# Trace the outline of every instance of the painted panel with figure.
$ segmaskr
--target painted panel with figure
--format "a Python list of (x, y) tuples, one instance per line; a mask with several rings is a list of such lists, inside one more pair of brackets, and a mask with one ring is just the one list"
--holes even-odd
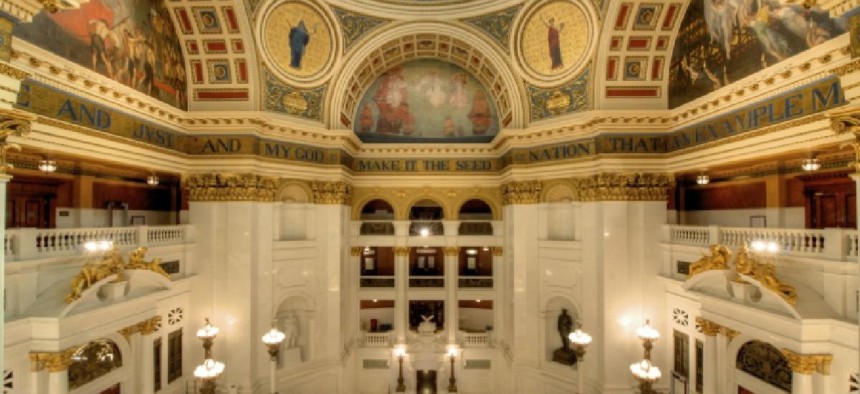
[(15, 36), (127, 86), (131, 87), (176, 107), (183, 109), (187, 108), (185, 65), (180, 46), (169, 12), (162, 2), (151, 0), (90, 0), (78, 9), (61, 11), (54, 14), (43, 12), (35, 16), (32, 23), (18, 24), (15, 28)]
[(361, 140), (368, 142), (488, 142), (498, 133), (499, 125), (496, 108), (485, 88), (470, 74), (457, 66), (437, 60), (418, 60), (394, 67), (379, 77), (365, 93), (359, 104), (354, 123), (354, 130)]
[(798, 4), (784, 4), (771, 0), (692, 0), (676, 40), (670, 71), (669, 92), (669, 107), (674, 108), (707, 94), (842, 34), (847, 29), (847, 17), (830, 18), (827, 12), (815, 7), (807, 9)]

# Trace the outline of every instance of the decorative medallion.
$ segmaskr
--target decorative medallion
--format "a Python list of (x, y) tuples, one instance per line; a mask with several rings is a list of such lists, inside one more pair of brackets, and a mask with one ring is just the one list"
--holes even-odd
[(281, 1), (274, 3), (267, 8), (261, 10), (261, 14), (264, 18), (261, 23), (260, 40), (263, 47), (263, 55), (273, 70), (293, 84), (306, 87), (318, 85), (327, 77), (339, 53), (337, 38), (331, 26), (335, 25), (323, 10), (313, 4), (300, 1)]
[(179, 324), (182, 321), (183, 317), (183, 312), (184, 314), (183, 308), (179, 307), (178, 308), (172, 309), (168, 314), (168, 323), (171, 325)]
[(573, 81), (565, 86), (546, 89), (527, 85), (531, 103), (531, 120), (535, 121), (578, 111), (589, 108), (588, 91), (588, 69)]
[(335, 7), (332, 7), (336, 17), (338, 18), (344, 39), (344, 51), (348, 51), (352, 46), (356, 42), (367, 33), (385, 23), (386, 20), (355, 13)]
[(597, 30), (596, 14), (591, 3), (555, 0), (540, 3), (527, 12), (519, 25), (518, 39), (515, 48), (518, 60), (522, 69), (531, 77), (530, 83), (543, 87), (552, 86), (579, 73), (587, 66), (589, 57), (595, 46), (595, 41), (592, 32)]
[(279, 80), (267, 70), (263, 70), (266, 77), (266, 85), (265, 108), (270, 111), (285, 113), (291, 115), (314, 120), (320, 120), (322, 116), (322, 101), (327, 84), (310, 90), (303, 90), (295, 89), (283, 83)]
[(675, 323), (680, 326), (687, 327), (689, 323), (689, 316), (687, 312), (679, 308), (673, 308), (673, 319)]
[(504, 49), (508, 51), (509, 45), (509, 39), (513, 21), (523, 6), (518, 5), (489, 14), (463, 20), (466, 22), (480, 29), (486, 33)]

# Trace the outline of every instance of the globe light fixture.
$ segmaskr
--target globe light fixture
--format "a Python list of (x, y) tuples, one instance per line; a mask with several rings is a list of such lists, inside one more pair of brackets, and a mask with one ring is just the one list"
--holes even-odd
[(275, 327), (273, 322), (271, 329), (266, 334), (262, 336), (262, 342), (266, 345), (270, 358), (270, 394), (277, 394), (275, 377), (280, 346), (287, 336)]
[(813, 157), (809, 157), (809, 158), (804, 159), (801, 164), (801, 168), (805, 171), (816, 171), (820, 169), (822, 165), (821, 164), (818, 158)]
[(215, 394), (215, 379), (225, 370), (225, 364), (210, 358), (204, 360), (203, 364), (197, 366), (193, 372), (194, 376), (202, 381), (200, 389), (200, 394)]
[(710, 180), (709, 176), (705, 174), (701, 174), (696, 177), (696, 183), (699, 185), (705, 185), (709, 184)]
[(215, 338), (220, 331), (219, 329), (211, 324), (208, 318), (205, 318), (205, 323), (203, 327), (197, 331), (196, 335), (203, 343), (204, 351), (205, 355), (205, 359), (211, 359), (211, 348), (213, 344)]
[(56, 171), (57, 170), (57, 166), (56, 161), (53, 160), (43, 159), (39, 161), (38, 168), (41, 171), (47, 173), (51, 173)]
[(656, 394), (652, 387), (652, 384), (661, 378), (662, 374), (659, 368), (652, 365), (651, 360), (645, 359), (630, 365), (630, 369), (633, 376), (639, 383), (640, 394)]
[(592, 341), (592, 337), (588, 334), (584, 332), (578, 327), (575, 331), (569, 334), (569, 339), (573, 345), (577, 358), (578, 384), (578, 394), (584, 394), (583, 385), (583, 368), (581, 364), (584, 360), (585, 349)]

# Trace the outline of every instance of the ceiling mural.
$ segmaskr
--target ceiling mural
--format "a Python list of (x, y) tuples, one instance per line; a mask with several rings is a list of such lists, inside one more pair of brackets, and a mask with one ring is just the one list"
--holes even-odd
[(169, 13), (159, 0), (90, 0), (77, 9), (53, 13), (42, 12), (34, 17), (32, 23), (17, 24), (14, 31), (15, 36), (113, 80), (176, 107), (183, 109), (187, 108), (187, 76), (182, 51)]
[(405, 63), (394, 67), (383, 74), (372, 83), (359, 103), (358, 110), (352, 123), (359, 138), (366, 142), (488, 142), (499, 132), (499, 123), (496, 109), (486, 89), (476, 78), (458, 66), (437, 60), (422, 59)]
[(356, 13), (336, 7), (331, 7), (338, 19), (344, 40), (344, 52), (349, 51), (353, 44), (363, 37), (367, 33), (381, 26), (387, 22), (386, 20)]
[(492, 13), (473, 18), (465, 19), (464, 22), (471, 24), (478, 28), (488, 35), (502, 48), (508, 51), (510, 35), (513, 22), (522, 7), (521, 4)]
[(586, 70), (570, 83), (561, 87), (548, 89), (531, 86), (527, 86), (530, 98), (531, 105), (530, 112), (532, 121), (541, 120), (583, 110), (590, 108), (589, 77), (589, 71)]
[(830, 18), (828, 13), (816, 7), (806, 9), (800, 5), (782, 4), (776, 1), (728, 0), (693, 0), (690, 4), (676, 40), (669, 73), (669, 107), (674, 108), (714, 91), (826, 41), (846, 31), (847, 17), (857, 10), (838, 18)]
[(263, 73), (265, 77), (265, 91), (264, 104), (266, 110), (290, 115), (318, 121), (322, 120), (322, 102), (325, 95), (326, 85), (310, 89), (296, 89), (282, 82), (269, 71), (264, 68)]

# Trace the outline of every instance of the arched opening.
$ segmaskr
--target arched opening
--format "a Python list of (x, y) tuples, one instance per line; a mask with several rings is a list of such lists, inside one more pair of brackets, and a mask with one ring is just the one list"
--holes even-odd
[[(79, 349), (72, 355), (68, 370), (68, 386), (70, 390), (78, 388), (101, 377), (106, 375), (115, 370), (121, 368), (123, 364), (121, 352), (117, 344), (110, 340), (106, 339), (100, 339), (89, 343)], [(110, 382), (115, 384), (118, 382)]]
[(439, 235), (444, 235), (444, 228), (442, 224), (444, 217), (444, 210), (439, 204), (432, 200), (425, 199), (417, 202), (410, 207), (409, 216), (410, 224), (409, 235), (418, 235), (422, 236)]
[(394, 219), (394, 209), (387, 201), (380, 199), (375, 199), (368, 202), (362, 207), (359, 218), (362, 222), (360, 229), (360, 235), (394, 235), (394, 227), (392, 222)]
[(311, 359), (311, 333), (313, 329), (313, 317), (310, 306), (307, 300), (301, 297), (294, 296), (286, 299), (278, 306), (275, 316), (276, 321), (276, 325), (286, 336), (282, 344), (280, 355), (278, 362), (279, 366), (289, 365), (299, 363)]
[(478, 199), (472, 199), (467, 201), (460, 207), (459, 214), (460, 223), (458, 231), (459, 235), (493, 235), (492, 221), (493, 217), (493, 213), (491, 207), (485, 201)]
[(549, 299), (546, 304), (544, 310), (544, 360), (569, 365), (575, 364), (576, 358), (571, 356), (573, 353), (565, 349), (572, 349), (569, 342), (568, 335), (582, 322), (576, 307), (571, 300), (565, 297), (556, 296)]
[(741, 371), (769, 384), (787, 392), (792, 392), (792, 371), (790, 366), (788, 360), (783, 353), (773, 346), (764, 342), (754, 340), (746, 343), (739, 349), (736, 361), (736, 368)]
[(395, 275), (394, 271), (395, 261), (394, 249), (390, 247), (364, 247), (361, 252), (360, 271), (360, 287), (365, 288), (393, 288)]

